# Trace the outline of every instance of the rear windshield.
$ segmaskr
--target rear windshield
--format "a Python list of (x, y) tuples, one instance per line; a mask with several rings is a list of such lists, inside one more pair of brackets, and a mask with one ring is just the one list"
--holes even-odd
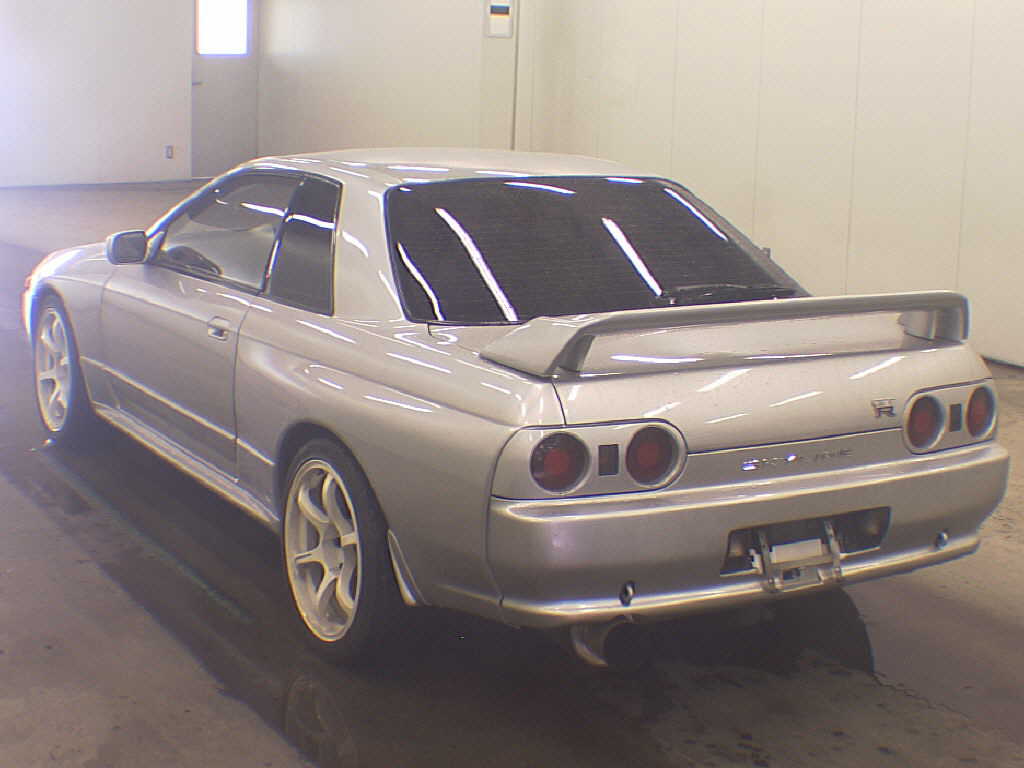
[(538, 316), (559, 316), (685, 304), (786, 297), (802, 292), (794, 282), (729, 225), (684, 188), (664, 180), (563, 176), (449, 181), (396, 187), (387, 192), (386, 207), (393, 263), (406, 314), (412, 320), (466, 324), (521, 323)]

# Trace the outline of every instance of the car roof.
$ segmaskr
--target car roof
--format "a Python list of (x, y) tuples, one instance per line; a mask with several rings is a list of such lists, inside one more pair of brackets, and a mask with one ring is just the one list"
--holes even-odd
[(333, 151), (259, 158), (244, 164), (240, 168), (263, 169), (284, 169), (314, 173), (346, 182), (361, 180), (365, 185), (382, 189), (405, 184), (458, 179), (528, 176), (587, 175), (605, 176), (636, 175), (625, 166), (616, 162), (575, 155), (477, 149), (433, 148), (384, 148)]

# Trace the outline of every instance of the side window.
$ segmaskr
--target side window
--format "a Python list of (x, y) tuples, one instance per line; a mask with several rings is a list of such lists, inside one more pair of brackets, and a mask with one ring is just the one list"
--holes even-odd
[(322, 314), (330, 314), (332, 310), (334, 250), (333, 237), (336, 226), (340, 195), (340, 185), (320, 179), (307, 178), (297, 191), (283, 226), (279, 245), (272, 264), (268, 294), (272, 297), (288, 304)]
[(258, 290), (261, 286), (278, 226), (283, 218), (290, 198), (298, 183), (298, 179), (264, 174), (247, 174), (231, 179), (221, 186), (211, 190), (194, 202), (169, 224), (159, 250), (153, 258), (154, 262), (198, 276), (221, 279), (244, 287)]

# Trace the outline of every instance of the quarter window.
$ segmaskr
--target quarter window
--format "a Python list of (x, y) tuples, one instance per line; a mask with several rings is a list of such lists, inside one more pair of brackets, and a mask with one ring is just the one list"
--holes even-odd
[(333, 277), (333, 242), (340, 196), (340, 186), (321, 179), (307, 178), (296, 192), (282, 228), (280, 242), (273, 260), (268, 294), (273, 298), (288, 304), (322, 314), (332, 313)]
[(200, 277), (219, 279), (248, 289), (257, 290), (261, 287), (276, 233), (287, 209), (288, 202), (298, 183), (298, 179), (262, 174), (248, 174), (230, 180), (203, 195), (170, 223), (153, 262)]

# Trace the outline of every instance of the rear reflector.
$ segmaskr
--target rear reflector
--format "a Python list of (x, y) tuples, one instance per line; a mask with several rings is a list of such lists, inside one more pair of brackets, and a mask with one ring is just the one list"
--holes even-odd
[(598, 450), (599, 457), (598, 462), (598, 472), (599, 476), (610, 476), (618, 474), (619, 470), (619, 446), (616, 444), (601, 444)]

